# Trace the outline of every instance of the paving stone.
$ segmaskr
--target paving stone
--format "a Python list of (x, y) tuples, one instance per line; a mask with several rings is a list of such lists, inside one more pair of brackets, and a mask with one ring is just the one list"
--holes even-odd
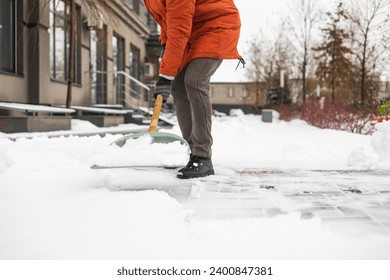
[(337, 206), (337, 207), (345, 216), (350, 217), (358, 217), (365, 216), (366, 214), (363, 210), (349, 206)]
[(202, 208), (194, 212), (193, 217), (203, 219), (231, 219), (254, 218), (260, 218), (265, 216), (264, 212), (262, 208), (254, 209), (255, 208), (239, 209), (230, 209), (222, 208), (224, 209), (212, 208)]
[(266, 217), (274, 217), (274, 216), (282, 214), (284, 212), (281, 209), (277, 208), (264, 208), (264, 212)]
[(199, 194), (186, 202), (187, 207), (194, 210), (194, 216), (201, 219), (211, 218), (226, 219), (262, 217), (270, 218), (283, 214), (301, 212), (301, 219), (310, 219), (318, 217), (325, 223), (341, 231), (346, 231), (352, 234), (383, 233), (390, 229), (390, 185), (389, 180), (390, 172), (377, 172), (349, 170), (316, 171), (304, 170), (258, 170), (252, 169), (241, 172), (239, 179), (214, 180), (208, 183), (207, 179), (199, 190)]
[(390, 209), (389, 209), (386, 207), (370, 207), (372, 208), (368, 208), (367, 210), (370, 214), (372, 216), (378, 220), (380, 221), (384, 221), (384, 222), (389, 220), (390, 213)]
[(368, 217), (362, 217), (359, 219), (354, 219), (336, 218), (322, 219), (322, 222), (326, 225), (330, 226), (333, 229), (346, 234), (353, 236), (365, 236), (372, 233), (379, 234), (389, 234), (388, 230), (384, 226), (373, 221)]
[(306, 212), (306, 216), (314, 216), (322, 218), (340, 217), (343, 215), (342, 214), (337, 208), (330, 206), (325, 206), (321, 207), (315, 207), (303, 209), (302, 210), (305, 214)]

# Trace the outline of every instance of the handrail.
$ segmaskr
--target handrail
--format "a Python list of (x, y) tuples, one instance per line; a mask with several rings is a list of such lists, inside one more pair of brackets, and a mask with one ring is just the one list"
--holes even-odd
[[(105, 86), (112, 85), (105, 89), (107, 92), (114, 93), (118, 99), (115, 100), (119, 103), (121, 102), (131, 107), (139, 107), (144, 102), (142, 99), (143, 95), (142, 91), (146, 91), (149, 97), (151, 91), (151, 87), (146, 85), (140, 81), (124, 71), (106, 71), (96, 70), (94, 71), (84, 71), (92, 75), (103, 75), (107, 77), (109, 75), (113, 75), (114, 79), (112, 84), (107, 82), (101, 83), (100, 85), (104, 84)], [(95, 90), (96, 86), (96, 81), (91, 81), (91, 90)], [(119, 80), (119, 76), (123, 76), (123, 78)], [(126, 80), (130, 82), (130, 84), (127, 83)], [(132, 86), (134, 84), (135, 88)], [(94, 101), (91, 102), (94, 103)]]
[(97, 70), (93, 71), (84, 71), (89, 73), (106, 74), (113, 73), (115, 76), (119, 74), (120, 75), (122, 75), (128, 78), (132, 81), (139, 85), (145, 89), (149, 91), (152, 90), (148, 86), (141, 82), (137, 79), (131, 76), (131, 75), (124, 71), (104, 71)]
[(115, 74), (118, 74), (123, 75), (128, 78), (135, 83), (147, 90), (150, 91), (151, 89), (147, 86), (135, 78), (133, 77), (129, 74), (123, 71), (116, 71)]

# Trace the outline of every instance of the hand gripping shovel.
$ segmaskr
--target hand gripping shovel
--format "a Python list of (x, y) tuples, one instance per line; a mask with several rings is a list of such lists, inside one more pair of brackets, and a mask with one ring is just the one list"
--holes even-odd
[(127, 140), (132, 139), (136, 139), (146, 135), (150, 135), (153, 143), (170, 143), (178, 141), (182, 144), (189, 146), (186, 140), (179, 136), (171, 133), (159, 132), (157, 130), (158, 122), (162, 104), (163, 102), (163, 97), (159, 94), (156, 98), (152, 117), (148, 132), (140, 132), (127, 135), (119, 139), (113, 143), (121, 147), (125, 144)]

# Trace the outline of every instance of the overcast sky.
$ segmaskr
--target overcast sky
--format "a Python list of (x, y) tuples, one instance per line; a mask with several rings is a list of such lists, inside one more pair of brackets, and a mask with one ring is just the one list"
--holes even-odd
[[(287, 14), (287, 5), (300, 0), (234, 0), (235, 3), (240, 12), (241, 20), (242, 24), (240, 41), (238, 48), (241, 54), (245, 57), (245, 52), (247, 49), (248, 43), (254, 36), (258, 36), (260, 29), (264, 30), (271, 29)], [(225, 60), (212, 79), (213, 82), (229, 82), (245, 81), (244, 71), (242, 67), (236, 70), (235, 71), (238, 61), (234, 60)], [(338, 0), (314, 0), (325, 7), (331, 7)]]

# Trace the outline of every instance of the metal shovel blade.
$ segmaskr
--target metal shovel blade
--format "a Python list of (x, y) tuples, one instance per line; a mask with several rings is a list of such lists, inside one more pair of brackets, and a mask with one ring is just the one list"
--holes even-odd
[(167, 144), (175, 142), (180, 142), (180, 144), (188, 146), (188, 144), (186, 140), (179, 136), (171, 133), (161, 132), (137, 132), (139, 133), (135, 133), (127, 135), (117, 140), (113, 143), (111, 144), (115, 144), (120, 147), (124, 146), (129, 139), (135, 139), (148, 135), (151, 137), (151, 143), (160, 143)]
[(179, 136), (171, 133), (157, 132), (157, 127), (160, 113), (163, 101), (163, 97), (159, 94), (157, 95), (152, 117), (148, 132), (143, 132), (127, 135), (119, 139), (113, 143), (121, 147), (125, 144), (127, 140), (132, 139), (136, 139), (143, 136), (147, 135), (151, 135), (151, 143), (163, 143), (165, 144), (179, 141), (180, 143), (189, 146), (186, 140)]

